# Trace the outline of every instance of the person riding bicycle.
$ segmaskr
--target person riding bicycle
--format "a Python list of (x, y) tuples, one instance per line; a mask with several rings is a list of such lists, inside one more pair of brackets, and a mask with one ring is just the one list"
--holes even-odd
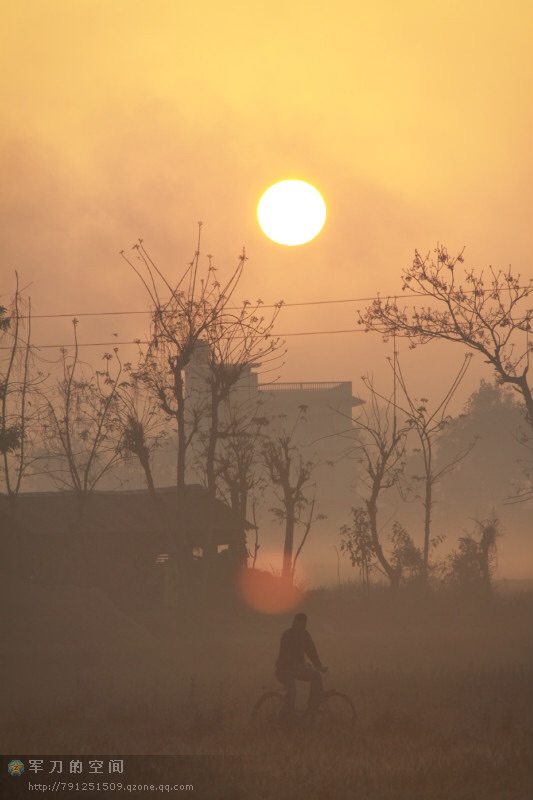
[[(295, 616), (291, 627), (284, 631), (281, 636), (279, 655), (276, 661), (276, 677), (284, 686), (286, 691), (282, 715), (286, 716), (290, 715), (294, 709), (296, 694), (296, 680), (310, 682), (310, 689), (307, 707), (308, 713), (313, 713), (317, 709), (322, 692), (322, 675), (328, 670), (322, 665), (312, 638), (306, 629), (307, 623), (307, 615), (299, 612)], [(306, 662), (306, 655), (312, 663)]]

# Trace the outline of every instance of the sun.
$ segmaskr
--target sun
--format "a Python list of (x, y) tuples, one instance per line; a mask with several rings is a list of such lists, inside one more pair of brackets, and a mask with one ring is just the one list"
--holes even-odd
[(323, 228), (326, 218), (326, 205), (319, 191), (309, 183), (299, 180), (284, 180), (273, 185), (263, 193), (258, 205), (257, 214), (259, 225), (266, 236), (277, 243), (288, 246), (302, 245), (314, 239)]

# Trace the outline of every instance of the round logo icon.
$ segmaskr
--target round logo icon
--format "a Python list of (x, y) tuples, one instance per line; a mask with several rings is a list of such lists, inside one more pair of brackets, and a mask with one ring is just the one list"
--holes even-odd
[(24, 771), (24, 766), (23, 762), (18, 759), (13, 759), (8, 764), (8, 769), (9, 773), (13, 776), (21, 776)]

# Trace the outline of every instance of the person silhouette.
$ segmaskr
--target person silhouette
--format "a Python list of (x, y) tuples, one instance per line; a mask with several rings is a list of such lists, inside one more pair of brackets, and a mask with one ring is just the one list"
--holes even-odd
[[(307, 713), (313, 713), (317, 708), (322, 692), (322, 676), (328, 669), (322, 665), (312, 638), (307, 630), (307, 616), (303, 613), (297, 613), (294, 618), (292, 626), (283, 632), (281, 636), (279, 654), (275, 664), (276, 670), (276, 677), (285, 688), (286, 693), (282, 710), (282, 716), (286, 718), (293, 712), (296, 698), (296, 681), (310, 682), (310, 688), (307, 706)], [(306, 655), (310, 662), (306, 662)]]

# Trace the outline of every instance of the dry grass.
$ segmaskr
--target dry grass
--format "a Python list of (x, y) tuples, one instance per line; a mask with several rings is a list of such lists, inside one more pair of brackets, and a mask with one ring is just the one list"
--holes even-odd
[(331, 673), (329, 684), (349, 694), (357, 707), (358, 721), (355, 734), (341, 737), (305, 730), (259, 736), (250, 726), (250, 710), (264, 683), (274, 686), (271, 667), (283, 621), (242, 614), (231, 621), (219, 617), (177, 637), (176, 630), (165, 640), (143, 632), (137, 641), (128, 628), (127, 642), (106, 635), (101, 642), (59, 641), (23, 642), (3, 648), (4, 688), (2, 751), (41, 754), (238, 754), (237, 762), (219, 761), (221, 774), (208, 797), (297, 799), (302, 798), (361, 798), (365, 800), (479, 800), (529, 800), (532, 792), (532, 734), (531, 602), (525, 595), (500, 600), (488, 609), (445, 598), (422, 606), (413, 598), (392, 604), (383, 598), (367, 599), (326, 591), (309, 597), (310, 629)]

